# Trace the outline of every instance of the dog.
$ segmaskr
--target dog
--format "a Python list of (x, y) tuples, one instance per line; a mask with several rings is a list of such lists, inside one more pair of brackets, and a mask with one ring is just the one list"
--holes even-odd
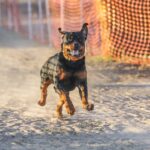
[(59, 94), (60, 98), (59, 102), (57, 106), (56, 111), (57, 117), (61, 118), (62, 116), (62, 109), (63, 105), (65, 105), (67, 113), (71, 115), (75, 114), (75, 109), (73, 104), (69, 96), (69, 92), (73, 90), (77, 87), (79, 89), (79, 93), (81, 98), (83, 109), (90, 111), (94, 109), (94, 105), (89, 103), (88, 100), (87, 76), (87, 74), (85, 62), (85, 42), (87, 38), (88, 32), (88, 30), (87, 23), (84, 23), (81, 30), (78, 32), (66, 32), (61, 30), (61, 28), (58, 29), (62, 36), (61, 51), (48, 59), (42, 67), (40, 72), (41, 80), (41, 98), (38, 102), (39, 106), (43, 106), (46, 104), (47, 90), (47, 89), (50, 84), (54, 84), (55, 91)]

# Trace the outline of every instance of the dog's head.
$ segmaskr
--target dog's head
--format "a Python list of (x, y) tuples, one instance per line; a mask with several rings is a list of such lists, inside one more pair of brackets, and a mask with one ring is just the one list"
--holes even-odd
[(84, 23), (82, 27), (81, 31), (77, 32), (66, 32), (61, 30), (61, 28), (58, 29), (59, 31), (62, 35), (62, 50), (64, 57), (68, 60), (73, 61), (77, 61), (83, 58), (85, 53), (85, 42), (87, 38), (88, 32), (87, 23)]

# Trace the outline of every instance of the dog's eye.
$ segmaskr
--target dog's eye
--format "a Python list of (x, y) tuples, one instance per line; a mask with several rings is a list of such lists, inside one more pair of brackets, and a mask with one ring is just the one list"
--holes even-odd
[(81, 48), (79, 51), (80, 55), (81, 54), (84, 52)]
[(82, 37), (78, 37), (78, 41), (82, 44), (84, 43), (84, 41)]
[(69, 36), (67, 39), (67, 40), (69, 43), (73, 42), (73, 36)]
[(73, 40), (73, 35), (71, 35), (70, 38), (70, 40), (74, 41)]
[(70, 53), (70, 49), (67, 49), (67, 53)]
[(82, 41), (79, 37), (79, 42), (83, 42)]

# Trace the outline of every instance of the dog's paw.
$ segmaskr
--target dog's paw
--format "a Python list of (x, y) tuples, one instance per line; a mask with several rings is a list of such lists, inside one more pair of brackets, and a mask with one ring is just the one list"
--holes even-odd
[(70, 101), (65, 103), (66, 111), (69, 115), (74, 115), (75, 111), (75, 109), (73, 103)]
[(69, 105), (66, 105), (66, 112), (70, 115), (74, 115), (75, 111), (74, 105), (73, 107), (69, 107)]
[(74, 110), (68, 110), (67, 113), (72, 116), (72, 114), (73, 116), (75, 112), (75, 108)]
[(44, 101), (39, 100), (38, 103), (38, 105), (43, 106), (45, 106), (46, 102)]
[(83, 109), (85, 109), (89, 111), (92, 111), (94, 108), (94, 104), (86, 104), (88, 105), (83, 105)]
[(63, 116), (61, 112), (56, 111), (55, 116), (56, 118), (61, 119), (63, 118)]
[(73, 114), (74, 116), (75, 110), (76, 109), (72, 109), (66, 108), (67, 113), (72, 116)]

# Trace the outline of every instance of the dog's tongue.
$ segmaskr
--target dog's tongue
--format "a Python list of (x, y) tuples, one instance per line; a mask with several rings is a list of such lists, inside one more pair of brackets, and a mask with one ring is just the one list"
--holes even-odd
[(78, 56), (79, 55), (79, 51), (77, 50), (72, 50), (71, 53), (72, 56)]

